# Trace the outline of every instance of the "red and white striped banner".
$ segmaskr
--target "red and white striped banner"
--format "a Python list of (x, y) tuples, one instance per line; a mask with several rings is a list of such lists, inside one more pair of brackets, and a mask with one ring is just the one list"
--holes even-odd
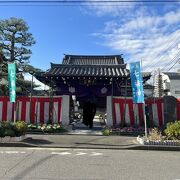
[(149, 99), (145, 100), (146, 107), (148, 108), (148, 113), (150, 117), (149, 121), (150, 119), (152, 122), (150, 123), (156, 126), (160, 126), (160, 128), (163, 124), (164, 126), (164, 105), (163, 98), (157, 98), (155, 99)]
[[(52, 107), (52, 119), (54, 123), (60, 123), (61, 121), (62, 101), (62, 97), (53, 97), (52, 100), (48, 97), (33, 97), (30, 103), (30, 98), (28, 97), (17, 97), (16, 104), (16, 120), (20, 120), (24, 121), (28, 123), (36, 123), (34, 122), (41, 123), (47, 123), (50, 117), (50, 104)], [(9, 97), (0, 97), (0, 121), (5, 121), (10, 120), (8, 121), (13, 121), (14, 113), (14, 104), (10, 102), (9, 101)], [(30, 105), (31, 103), (31, 108), (30, 109)], [(51, 104), (50, 102), (52, 102), (52, 106)]]
[[(124, 125), (124, 124), (128, 126), (139, 125), (144, 125), (144, 115), (143, 108), (144, 104), (133, 104), (133, 103), (132, 99), (118, 98), (113, 98), (113, 125), (116, 126)], [(162, 126), (164, 122), (164, 117), (163, 112), (164, 114), (164, 108), (163, 99), (155, 99), (153, 100), (147, 100), (145, 101), (145, 105), (149, 114), (151, 118), (149, 118), (153, 121), (152, 123), (157, 126)]]

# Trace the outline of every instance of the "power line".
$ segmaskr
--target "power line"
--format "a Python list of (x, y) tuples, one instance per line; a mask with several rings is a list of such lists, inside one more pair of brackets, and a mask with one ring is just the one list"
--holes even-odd
[[(176, 59), (177, 54), (176, 56), (172, 58), (169, 62), (165, 63), (165, 65), (159, 69), (163, 70), (167, 68), (169, 66), (175, 61), (173, 60), (177, 60)], [(165, 59), (163, 58), (167, 55), (163, 55), (161, 56), (159, 57), (161, 58), (158, 58), (157, 62), (151, 65), (150, 64), (150, 68), (156, 67), (162, 59)], [(170, 48), (167, 49), (167, 50), (168, 51)], [(177, 44), (177, 43), (176, 42), (176, 44)]]
[(165, 71), (165, 69), (169, 68), (170, 65), (178, 58), (179, 58), (180, 54), (180, 50), (177, 54), (178, 55), (174, 55), (176, 56), (174, 57), (170, 60), (171, 61), (166, 64), (165, 65), (162, 69), (161, 67), (161, 71)]
[(114, 1), (108, 0), (91, 0), (93, 1), (89, 0), (51, 0), (53, 1), (49, 0), (36, 0), (38, 1), (32, 0), (34, 1), (30, 0), (20, 0), (12, 1), (14, 0), (7, 1), (1, 0), (0, 3), (173, 3), (171, 2), (175, 3), (180, 2), (180, 0), (165, 0), (167, 1), (162, 0), (158, 0), (154, 1), (150, 0), (112, 0)]
[(180, 56), (179, 55), (175, 58), (177, 58), (176, 62), (166, 71), (170, 71), (180, 60)]
[(0, 0), (0, 6), (93, 6), (112, 6), (110, 7), (119, 6), (125, 6), (123, 7), (135, 5), (138, 6), (161, 6), (166, 4), (167, 5), (180, 5), (180, 0), (166, 0), (168, 1), (160, 0), (119, 0), (78, 0), (36, 0), (38, 1), (32, 0), (10, 0), (4, 1), (6, 0)]
[(42, 4), (61, 4), (59, 5), (67, 4), (76, 5), (74, 4), (94, 5), (92, 4), (101, 5), (106, 5), (110, 6), (122, 4), (122, 5), (128, 3), (143, 3), (147, 4), (151, 3), (156, 4), (161, 3), (165, 4), (170, 3), (179, 3), (180, 1), (180, 0), (165, 0), (167, 1), (162, 0), (158, 0), (154, 1), (150, 0), (111, 0), (113, 1), (107, 0), (88, 0), (55, 0), (36, 0), (38, 1), (32, 0), (14, 0), (16, 1), (10, 0), (6, 0), (8, 1), (2, 0), (4, 1), (0, 1), (0, 4)]
[[(180, 31), (177, 31), (174, 37), (171, 38), (172, 40), (170, 43), (167, 43), (166, 47), (161, 49), (161, 51), (165, 52), (165, 51), (167, 52), (168, 51), (176, 45), (177, 45), (180, 40), (179, 39), (179, 35), (180, 35), (179, 33)], [(146, 65), (145, 68), (145, 70), (147, 66), (148, 66), (148, 70), (150, 68), (152, 68), (158, 65), (160, 60), (162, 60), (162, 58), (166, 55), (165, 53), (161, 55), (160, 54), (159, 58), (155, 58), (159, 60), (155, 61), (157, 62), (151, 63), (151, 65)], [(167, 66), (174, 62), (179, 54), (179, 53), (174, 57), (161, 68), (161, 70), (167, 69), (166, 68)], [(168, 39), (167, 38), (166, 42), (163, 43), (166, 43), (167, 41), (171, 41)], [(173, 38), (174, 39), (176, 40), (174, 42)]]
[[(153, 66), (150, 67), (153, 67), (157, 65), (158, 65), (159, 61), (163, 59), (163, 57), (164, 57), (168, 54), (165, 53), (161, 55), (158, 59), (158, 61), (151, 65)], [(179, 42), (174, 42), (176, 43), (173, 43), (167, 48), (163, 50), (163, 52), (166, 51), (168, 52), (170, 49), (171, 47), (171, 49)], [(172, 60), (168, 62), (165, 66), (167, 66), (167, 65), (172, 63), (174, 58)]]
[[(132, 4), (110, 4), (112, 5), (108, 4), (52, 4), (54, 3), (50, 4), (1, 4), (0, 2), (0, 6), (7, 7), (11, 6), (16, 7), (16, 6), (19, 7), (19, 6), (26, 7), (34, 7), (32, 6), (36, 7), (34, 6), (38, 7), (39, 6), (44, 7), (48, 6), (46, 7), (55, 7), (53, 6), (60, 7), (80, 7), (78, 6), (82, 7), (84, 6), (88, 7), (86, 6), (95, 7), (128, 7), (130, 6), (131, 8)], [(165, 4), (161, 4), (159, 3), (157, 4), (138, 4), (139, 7), (143, 7), (144, 6), (148, 7), (153, 6), (161, 6)]]

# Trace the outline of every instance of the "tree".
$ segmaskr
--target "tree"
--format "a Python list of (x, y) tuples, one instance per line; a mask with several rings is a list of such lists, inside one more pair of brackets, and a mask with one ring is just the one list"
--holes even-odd
[(33, 66), (28, 64), (28, 65), (25, 66), (24, 71), (25, 72), (29, 72), (30, 74), (35, 73), (39, 73), (43, 72), (41, 69), (33, 67)]
[[(6, 76), (7, 78), (7, 63), (10, 62), (15, 62), (17, 66), (17, 93), (22, 94), (28, 94), (31, 86), (31, 82), (25, 81), (23, 75), (24, 70), (25, 72), (25, 67), (28, 66), (29, 60), (31, 54), (31, 50), (29, 49), (35, 42), (34, 38), (33, 38), (31, 33), (28, 32), (29, 28), (26, 23), (23, 19), (11, 18), (10, 19), (4, 20), (0, 20), (0, 53), (2, 57), (3, 55), (3, 69)], [(7, 93), (7, 87), (4, 87), (3, 93), (1, 92), (4, 96), (6, 91)]]
[(20, 67), (22, 67), (27, 63), (30, 61), (28, 61), (32, 52), (31, 51), (29, 48), (31, 46), (36, 43), (31, 33), (28, 32), (29, 28), (26, 23), (23, 19), (11, 18), (10, 19), (4, 20), (0, 20), (0, 47), (2, 47), (2, 52), (7, 60), (10, 62), (16, 62), (19, 68)]
[(7, 91), (8, 93), (7, 88), (7, 81), (5, 77), (7, 76), (7, 62), (6, 62), (1, 50), (0, 51), (0, 95), (7, 95)]

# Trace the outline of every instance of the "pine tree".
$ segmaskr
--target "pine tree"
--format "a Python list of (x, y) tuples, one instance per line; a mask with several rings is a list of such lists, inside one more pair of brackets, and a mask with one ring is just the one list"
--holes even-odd
[[(7, 64), (9, 63), (13, 63), (15, 62), (17, 66), (17, 94), (28, 94), (30, 90), (31, 82), (29, 81), (25, 81), (24, 78), (23, 74), (25, 71), (26, 66), (28, 66), (30, 56), (32, 52), (29, 48), (34, 44), (35, 44), (35, 41), (31, 33), (28, 32), (29, 28), (26, 23), (23, 19), (18, 19), (13, 17), (13, 18), (8, 19), (4, 20), (0, 20), (0, 44), (1, 50), (0, 48), (1, 55), (3, 58), (1, 59), (1, 63), (3, 67), (3, 71), (0, 72), (1, 77), (1, 73), (2, 73), (6, 74), (6, 78), (7, 80)], [(7, 89), (7, 84), (5, 88), (4, 86), (4, 95), (6, 95)]]
[(29, 28), (26, 23), (23, 19), (11, 18), (9, 19), (0, 21), (0, 47), (2, 47), (2, 52), (7, 60), (10, 62), (15, 62), (19, 65), (22, 65), (27, 64), (31, 54), (31, 50), (27, 47), (31, 47), (35, 42), (34, 38), (33, 38), (31, 33), (28, 32)]

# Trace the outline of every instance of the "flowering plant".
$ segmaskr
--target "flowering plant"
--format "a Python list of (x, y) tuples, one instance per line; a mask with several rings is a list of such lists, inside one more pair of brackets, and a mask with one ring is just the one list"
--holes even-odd
[(36, 125), (29, 124), (28, 126), (28, 130), (30, 131), (33, 130), (38, 131), (36, 130), (48, 133), (54, 133), (63, 132), (67, 131), (62, 127), (62, 125), (55, 123), (53, 124), (40, 124), (36, 126)]
[(139, 127), (141, 126), (137, 127), (135, 127), (129, 126), (131, 127), (127, 127), (119, 128), (121, 127), (115, 128), (111, 128), (111, 132), (115, 132), (126, 133), (139, 133), (144, 132), (144, 127)]
[(161, 131), (156, 128), (151, 128), (153, 129), (150, 129), (148, 137), (148, 139), (152, 141), (156, 140), (160, 140), (158, 141), (162, 140), (162, 136)]

